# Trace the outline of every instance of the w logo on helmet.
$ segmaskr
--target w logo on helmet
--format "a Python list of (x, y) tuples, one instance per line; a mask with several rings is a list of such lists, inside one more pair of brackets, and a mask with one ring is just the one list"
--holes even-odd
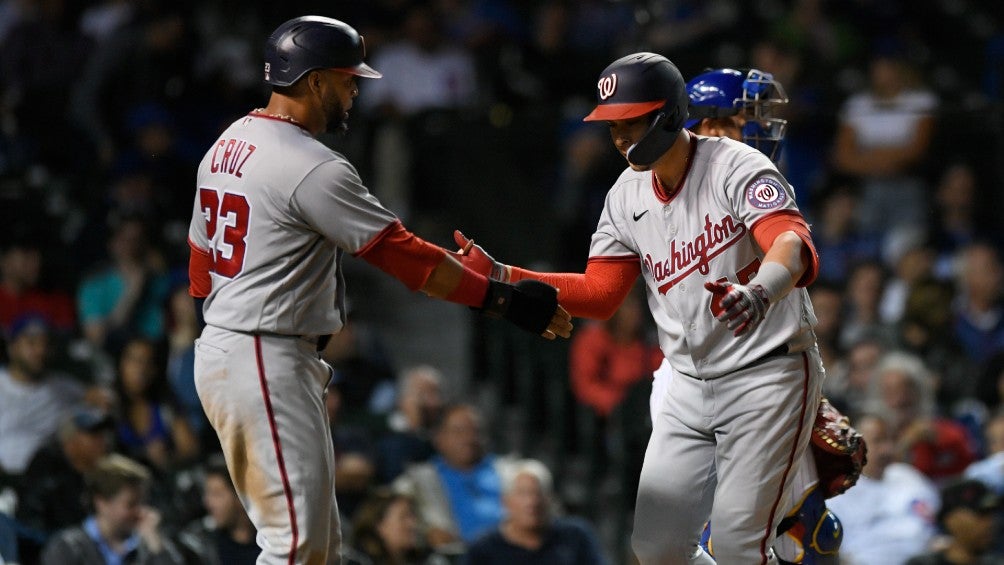
[(602, 100), (606, 100), (615, 94), (617, 86), (617, 73), (613, 73), (603, 77), (598, 81), (597, 87), (598, 85), (599, 98)]

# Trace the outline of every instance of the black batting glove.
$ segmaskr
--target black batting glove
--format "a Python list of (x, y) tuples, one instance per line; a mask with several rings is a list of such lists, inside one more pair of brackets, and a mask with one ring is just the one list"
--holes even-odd
[(553, 340), (556, 336), (569, 337), (572, 327), (569, 313), (557, 303), (557, 289), (545, 283), (532, 279), (524, 279), (514, 284), (510, 284), (489, 279), (489, 287), (481, 310), (486, 316), (505, 319), (522, 329)]

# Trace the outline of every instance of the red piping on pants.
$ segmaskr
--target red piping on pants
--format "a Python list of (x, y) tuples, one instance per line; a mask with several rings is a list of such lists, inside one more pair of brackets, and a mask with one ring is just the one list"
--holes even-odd
[(776, 511), (782, 497), (784, 486), (787, 480), (788, 475), (793, 465), (795, 453), (798, 443), (803, 431), (807, 402), (809, 374), (808, 355), (802, 352), (804, 373), (802, 399), (797, 430), (793, 445), (788, 457), (788, 461), (784, 472), (777, 496), (772, 506), (768, 521), (767, 529), (760, 545), (761, 557), (761, 565), (766, 565), (767, 561), (767, 551), (766, 544), (774, 526), (774, 519)]
[(288, 561), (290, 565), (294, 564), (298, 545), (298, 529), (292, 493), (284, 461), (278, 429), (270, 399), (268, 386), (265, 375), (261, 346), (260, 335), (255, 335), (254, 340), (259, 380), (275, 451), (284, 493), (286, 498), (291, 526), (292, 541)]

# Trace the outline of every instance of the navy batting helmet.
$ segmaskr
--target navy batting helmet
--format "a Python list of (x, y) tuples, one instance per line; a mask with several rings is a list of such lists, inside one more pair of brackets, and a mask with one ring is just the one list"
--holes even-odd
[(264, 79), (266, 83), (277, 86), (290, 86), (308, 72), (317, 69), (334, 69), (367, 78), (381, 78), (381, 74), (363, 62), (365, 47), (363, 38), (355, 29), (341, 21), (321, 16), (301, 16), (287, 21), (279, 26), (268, 38), (265, 48)]
[(611, 63), (601, 74), (597, 86), (597, 106), (583, 121), (621, 120), (639, 117), (655, 112), (648, 131), (628, 152), (628, 160), (633, 164), (647, 166), (653, 163), (673, 145), (688, 116), (688, 99), (685, 81), (677, 67), (665, 57), (652, 53), (642, 52), (625, 56)]
[(783, 86), (769, 73), (755, 69), (739, 70), (725, 68), (707, 71), (693, 78), (687, 85), (690, 102), (689, 115), (686, 127), (693, 128), (704, 118), (717, 119), (741, 114), (746, 121), (742, 131), (743, 141), (764, 153), (775, 161), (779, 155), (779, 150), (787, 129), (787, 121), (774, 115), (774, 109), (789, 102)]

